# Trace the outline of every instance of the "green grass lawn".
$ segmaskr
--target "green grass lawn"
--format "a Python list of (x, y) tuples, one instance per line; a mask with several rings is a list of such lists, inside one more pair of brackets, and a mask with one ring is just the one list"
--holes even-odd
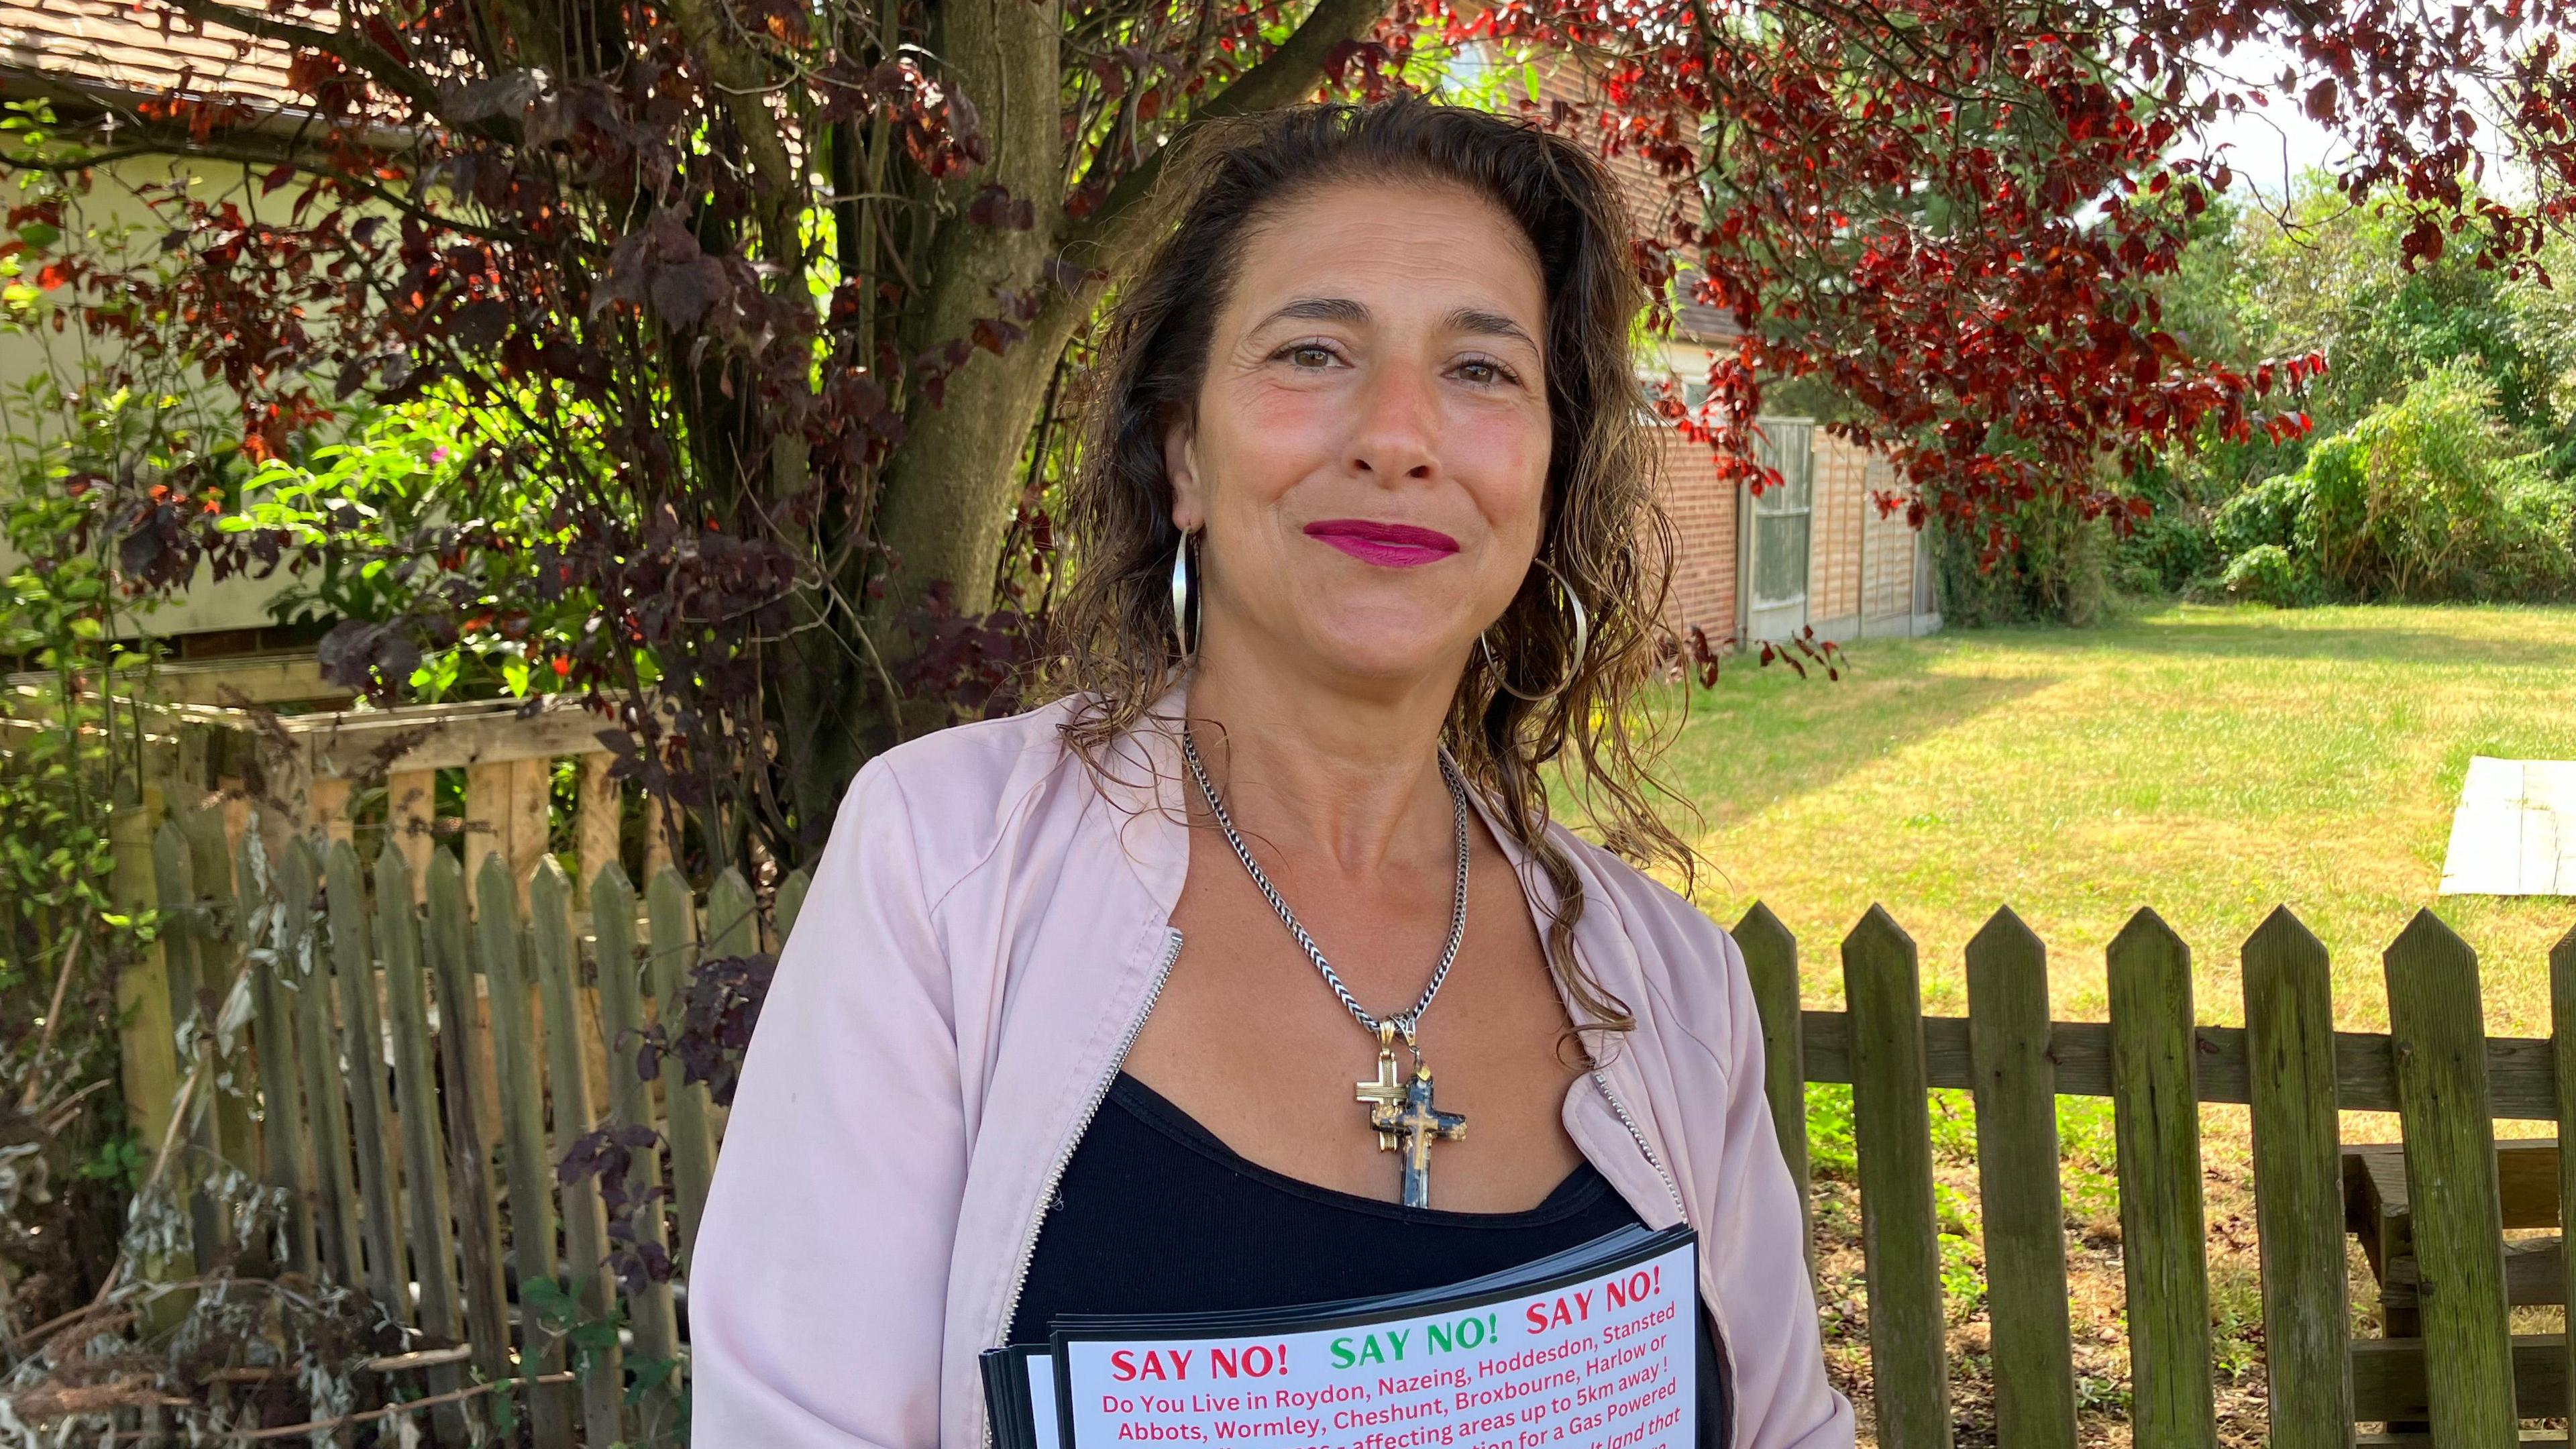
[(2380, 949), (2427, 905), (2480, 950), (2491, 1031), (2547, 1032), (2546, 951), (2576, 920), (2576, 900), (2436, 897), (2452, 810), (2471, 755), (2576, 759), (2576, 609), (2511, 607), (2271, 609), (2173, 605), (2093, 628), (1959, 631), (1919, 640), (1860, 641), (1841, 682), (1741, 664), (1697, 698), (1663, 765), (1667, 781), (1701, 816), (1692, 838), (1710, 863), (1694, 896), (1723, 921), (1762, 899), (1801, 937), (1807, 1004), (1840, 1006), (1838, 940), (1872, 902), (1885, 904), (1921, 946), (1928, 1009), (1964, 1011), (1960, 950), (1997, 907), (2008, 905), (2049, 943), (2055, 1008), (2062, 1019), (2104, 1017), (2103, 948), (2136, 908), (2151, 905), (2194, 947), (2201, 1019), (2241, 1022), (2236, 946), (2276, 904), (2287, 904), (2334, 953), (2339, 1017), (2347, 1027), (2385, 1027)]
[[(1963, 947), (1998, 907), (2009, 905), (2049, 944), (2054, 1013), (2061, 1019), (2105, 1018), (2103, 948), (2138, 907), (2154, 907), (2195, 949), (2196, 1009), (2203, 1023), (2242, 1023), (2237, 946), (2276, 905), (2287, 904), (2332, 951), (2339, 1025), (2386, 1028), (2382, 947), (2427, 905), (2478, 949), (2490, 1032), (2545, 1036), (2549, 1025), (2547, 951), (2576, 921), (2576, 901), (2436, 896), (2452, 811), (2471, 755), (2576, 759), (2576, 608), (2352, 608), (2305, 611), (2178, 606), (2131, 614), (2094, 630), (1998, 629), (1857, 644), (1840, 683), (1741, 664), (1695, 699), (1663, 774), (1699, 818), (1688, 834), (1708, 861), (1697, 903), (1729, 923), (1758, 898), (1800, 935), (1805, 1004), (1842, 1005), (1838, 941), (1872, 903), (1884, 904), (1919, 944), (1928, 1011), (1964, 1013)], [(2118, 1190), (2108, 1102), (2069, 1098), (2059, 1103), (2079, 1418), (2087, 1449), (2129, 1444)], [(2201, 1108), (2220, 1443), (2248, 1449), (2265, 1441), (2260, 1278), (2244, 1107)], [(1963, 1445), (1995, 1442), (1972, 1107), (1965, 1092), (1938, 1092), (1932, 1108), (1954, 1426)], [(1810, 1086), (1808, 1123), (1816, 1167), (1817, 1264), (1828, 1368), (1860, 1409), (1862, 1442), (1875, 1443), (1848, 1088)], [(2377, 1286), (2355, 1246), (2350, 1289), (2356, 1335), (2376, 1335)], [(2396, 1140), (2392, 1115), (2345, 1113), (2345, 1140)], [(2519, 1332), (2559, 1328), (2558, 1309), (2521, 1309)], [(2536, 1122), (2497, 1124), (2501, 1135), (2547, 1134)]]

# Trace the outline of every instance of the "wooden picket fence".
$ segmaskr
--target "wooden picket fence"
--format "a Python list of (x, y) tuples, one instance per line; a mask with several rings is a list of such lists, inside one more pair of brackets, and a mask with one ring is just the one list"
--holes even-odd
[[(2051, 1021), (2044, 943), (2005, 909), (1966, 946), (1967, 1017), (1924, 1016), (1915, 943), (1877, 907), (1841, 942), (1845, 1010), (1801, 1011), (1796, 939), (1758, 903), (1736, 926), (1764, 1024), (1768, 1096), (1793, 1173), (1807, 1187), (1806, 1083), (1850, 1083), (1878, 1443), (1886, 1449), (1947, 1447), (1952, 1431), (1927, 1093), (1963, 1087), (1973, 1094), (1998, 1442), (2010, 1449), (2070, 1449), (2078, 1440), (2056, 1097), (2109, 1097), (2113, 1103), (2132, 1382), (2132, 1441), (2143, 1447), (2216, 1443), (2198, 1102), (2249, 1105), (2272, 1446), (2295, 1449), (2353, 1445), (2357, 1420), (2386, 1426), (2360, 1442), (2514, 1445), (2526, 1419), (2566, 1419), (2575, 1372), (2569, 1334), (2511, 1334), (2494, 1118), (2554, 1121), (2576, 1141), (2576, 930), (2552, 951), (2553, 1037), (2541, 1040), (2485, 1037), (2476, 953), (2429, 912), (2419, 913), (2384, 953), (2390, 1033), (2336, 1032), (2327, 951), (2287, 909), (2277, 911), (2242, 944), (2243, 1028), (2198, 1025), (2188, 945), (2151, 911), (2141, 910), (2107, 948), (2108, 1023)], [(2359, 1160), (2339, 1140), (2340, 1109), (2399, 1114), (2418, 1337), (2353, 1340), (2347, 1301), (2347, 1186)], [(2563, 1253), (2564, 1203), (2576, 1199), (2576, 1156), (2547, 1149), (2558, 1176), (2538, 1184), (2544, 1221), (2563, 1230), (2554, 1252), (2555, 1283), (2523, 1284), (2512, 1302), (2567, 1301), (2576, 1293), (2576, 1256)]]
[[(2284, 909), (2242, 943), (2244, 1027), (2198, 1025), (2187, 944), (2145, 910), (2108, 947), (2109, 1021), (2052, 1022), (2043, 942), (2004, 910), (1966, 947), (1967, 1016), (1924, 1016), (1915, 944), (1876, 907), (1841, 943), (1845, 1010), (1801, 1010), (1795, 937), (1760, 904), (1736, 925), (1766, 1035), (1768, 1094), (1791, 1171), (1807, 1187), (1806, 1084), (1851, 1084), (1878, 1444), (1929, 1449), (1952, 1442), (1928, 1093), (1964, 1087), (1974, 1098), (1998, 1442), (2012, 1449), (2072, 1449), (2077, 1428), (2056, 1097), (2110, 1097), (2114, 1107), (2136, 1444), (2216, 1443), (2198, 1103), (2250, 1105), (2272, 1445), (2352, 1445), (2356, 1421), (2391, 1425), (2381, 1440), (2465, 1446), (2516, 1443), (2522, 1419), (2565, 1418), (2576, 1370), (2568, 1335), (2512, 1335), (2494, 1118), (2576, 1122), (2576, 931), (2551, 956), (2556, 1034), (2538, 1041), (2484, 1036), (2476, 954), (2427, 912), (2385, 950), (2390, 1033), (2335, 1032), (2327, 950)], [(656, 873), (641, 901), (614, 862), (575, 882), (547, 855), (523, 875), (489, 855), (470, 876), (456, 854), (391, 840), (369, 865), (347, 839), (271, 845), (211, 810), (180, 810), (158, 826), (139, 809), (117, 819), (114, 842), (125, 905), (162, 912), (158, 946), (123, 978), (129, 1103), (190, 1221), (182, 1250), (142, 1271), (183, 1283), (230, 1229), (204, 1183), (231, 1164), (284, 1194), (287, 1268), (361, 1288), (421, 1349), (376, 1366), (438, 1443), (482, 1442), (504, 1397), (542, 1449), (679, 1442), (685, 1352), (671, 1283), (620, 1293), (600, 1181), (554, 1168), (594, 1127), (651, 1127), (662, 1145), (635, 1154), (623, 1189), (636, 1197), (667, 1184), (670, 1211), (635, 1215), (633, 1243), (686, 1260), (715, 1160), (721, 1117), (703, 1088), (639, 1074), (640, 1033), (676, 1013), (697, 960), (775, 949), (803, 903), (803, 875), (779, 883), (766, 924), (740, 874), (718, 876), (701, 904), (676, 870)], [(2410, 1337), (2353, 1341), (2346, 1286), (2349, 1160), (2339, 1110), (2394, 1111), (2403, 1121)], [(2537, 1258), (2516, 1255), (2514, 1302), (2568, 1301), (2576, 1256), (2558, 1253), (2545, 1292), (2527, 1292)], [(2576, 1154), (2554, 1155), (2548, 1222), (2576, 1195)], [(314, 1430), (313, 1443), (352, 1443), (353, 1420)], [(218, 1018), (242, 1028), (230, 1058)]]
[(408, 841), (389, 840), (368, 871), (350, 841), (291, 841), (272, 857), (265, 835), (208, 810), (179, 810), (155, 829), (142, 809), (115, 820), (116, 884), (125, 907), (160, 911), (161, 934), (143, 962), (121, 974), (126, 1090), (136, 1129), (189, 1220), (177, 1254), (139, 1267), (160, 1283), (194, 1282), (202, 1259), (261, 1257), (267, 1245), (226, 1241), (231, 1226), (209, 1185), (236, 1168), (278, 1190), (286, 1206), (284, 1260), (274, 1267), (361, 1289), (417, 1350), (372, 1361), (381, 1395), (418, 1405), (316, 1423), (312, 1443), (350, 1443), (364, 1421), (403, 1413), (440, 1444), (482, 1443), (504, 1417), (526, 1421), (538, 1449), (683, 1443), (681, 1341), (671, 1282), (624, 1294), (610, 1271), (610, 1223), (597, 1176), (559, 1181), (556, 1167), (594, 1127), (650, 1127), (662, 1144), (634, 1152), (623, 1190), (638, 1199), (664, 1185), (678, 1242), (666, 1242), (662, 1204), (632, 1215), (632, 1245), (686, 1260), (712, 1174), (721, 1117), (703, 1086), (684, 1084), (676, 1062), (647, 1081), (639, 1065), (644, 1029), (676, 1018), (698, 959), (747, 956), (783, 940), (805, 895), (802, 871), (778, 883), (765, 924), (740, 873), (718, 875), (701, 906), (677, 870), (662, 868), (641, 901), (613, 859), (578, 888), (550, 855), (522, 877), (491, 853), (471, 878), (451, 850), (433, 850), (417, 875)]

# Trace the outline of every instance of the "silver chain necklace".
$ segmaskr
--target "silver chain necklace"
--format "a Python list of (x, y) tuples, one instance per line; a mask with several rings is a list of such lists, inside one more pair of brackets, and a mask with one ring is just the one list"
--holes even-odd
[[(1456, 860), (1451, 920), (1444, 948), (1429, 982), (1410, 1009), (1383, 1018), (1372, 1014), (1355, 998), (1255, 860), (1205, 770), (1191, 731), (1184, 725), (1180, 742), (1193, 780), (1237, 858), (1343, 1007), (1380, 1044), (1377, 1078), (1357, 1083), (1357, 1099), (1369, 1108), (1369, 1122), (1382, 1150), (1403, 1153), (1402, 1196), (1406, 1206), (1429, 1206), (1429, 1150), (1432, 1142), (1463, 1137), (1465, 1115), (1436, 1109), (1432, 1099), (1432, 1078), (1420, 1051), (1417, 1028), (1448, 976), (1464, 937), (1470, 855), (1466, 786), (1445, 750), (1439, 754), (1439, 767), (1452, 799)], [(1400, 1033), (1415, 1063), (1410, 1079), (1399, 1078), (1392, 1045)]]

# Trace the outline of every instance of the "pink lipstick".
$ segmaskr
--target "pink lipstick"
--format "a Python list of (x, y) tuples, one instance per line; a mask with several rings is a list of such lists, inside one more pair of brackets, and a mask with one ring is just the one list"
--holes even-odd
[(1327, 519), (1305, 525), (1305, 534), (1366, 562), (1389, 567), (1408, 567), (1435, 562), (1455, 554), (1460, 546), (1454, 538), (1438, 531), (1414, 526), (1361, 519)]

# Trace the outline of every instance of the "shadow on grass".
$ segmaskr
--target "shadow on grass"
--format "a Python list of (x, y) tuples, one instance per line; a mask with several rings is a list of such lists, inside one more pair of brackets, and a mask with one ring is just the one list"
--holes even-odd
[(2222, 658), (2553, 668), (2576, 667), (2576, 645), (2526, 638), (2464, 637), (2423, 627), (2420, 613), (2403, 623), (2393, 620), (2387, 627), (2345, 626), (2302, 627), (2286, 624), (2127, 621), (2094, 629), (2014, 629), (2015, 642), (2032, 647)]
[(1668, 816), (1686, 836), (1721, 829), (1779, 803), (1831, 788), (1847, 775), (1935, 735), (2057, 684), (2054, 676), (1988, 677), (1933, 672), (1925, 667), (1933, 655), (1920, 647), (1871, 652), (1844, 680), (1762, 677), (1720, 684), (1715, 696), (1701, 695), (1685, 733), (1665, 759), (1665, 782), (1678, 797)]

